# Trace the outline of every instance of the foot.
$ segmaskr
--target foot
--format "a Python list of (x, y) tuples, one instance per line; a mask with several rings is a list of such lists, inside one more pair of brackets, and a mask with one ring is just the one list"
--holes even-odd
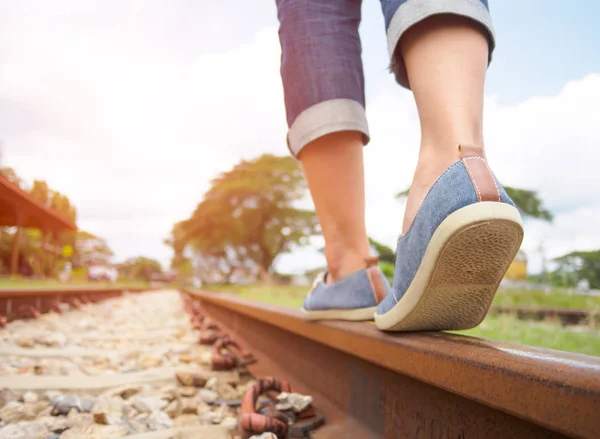
[(363, 320), (372, 320), (377, 306), (386, 296), (390, 291), (389, 283), (378, 267), (376, 257), (371, 257), (363, 261), (364, 268), (330, 284), (327, 283), (328, 273), (321, 274), (315, 281), (302, 306), (302, 311), (307, 318), (312, 320), (333, 319), (358, 321)]
[(398, 239), (396, 266), (392, 291), (378, 306), (375, 319), (379, 329), (402, 331), (429, 330), (452, 330), (467, 329), (478, 325), (484, 318), (500, 283), (521, 244), (523, 232), (520, 214), (503, 188), (496, 180), (485, 160), (482, 149), (477, 147), (459, 147), (459, 160), (445, 170), (428, 192), (408, 231)]

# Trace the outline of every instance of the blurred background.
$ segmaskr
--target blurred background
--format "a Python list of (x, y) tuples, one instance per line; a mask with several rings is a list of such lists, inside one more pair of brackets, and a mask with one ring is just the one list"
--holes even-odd
[[(285, 114), (279, 69), (280, 55), (275, 2), (201, 2), (189, 0), (35, 1), (0, 1), (0, 287), (88, 283), (183, 285), (233, 292), (243, 297), (298, 307), (316, 273), (324, 268), (323, 244), (298, 162), (287, 156)], [(487, 157), (524, 215), (526, 234), (522, 249), (508, 273), (489, 318), (469, 334), (596, 355), (600, 355), (600, 234), (597, 219), (600, 215), (600, 147), (600, 31), (596, 23), (600, 7), (595, 1), (501, 0), (489, 2), (499, 41), (487, 80), (485, 126)], [(374, 252), (379, 254), (383, 271), (392, 276), (396, 240), (401, 228), (406, 191), (416, 163), (419, 140), (418, 117), (411, 93), (398, 87), (389, 73), (384, 24), (378, 0), (364, 0), (361, 30), (371, 142), (366, 149), (367, 225)]]

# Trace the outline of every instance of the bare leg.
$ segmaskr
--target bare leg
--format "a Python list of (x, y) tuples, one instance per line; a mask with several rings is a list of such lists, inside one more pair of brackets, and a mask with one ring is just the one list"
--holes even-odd
[(365, 267), (365, 259), (369, 254), (369, 246), (365, 224), (365, 207), (363, 157), (363, 145), (361, 133), (347, 131), (330, 134), (317, 139), (302, 149), (299, 156), (302, 163), (321, 226), (326, 245), (325, 251), (329, 272), (328, 283), (333, 282)]
[(425, 20), (407, 31), (399, 44), (419, 112), (422, 138), (418, 163), (409, 194), (403, 225), (403, 234), (409, 228), (428, 191), (436, 180), (448, 167), (459, 159), (457, 145), (462, 144), (483, 146), (483, 105), (485, 76), (488, 62), (488, 42), (478, 24), (468, 19), (452, 15), (439, 15)]

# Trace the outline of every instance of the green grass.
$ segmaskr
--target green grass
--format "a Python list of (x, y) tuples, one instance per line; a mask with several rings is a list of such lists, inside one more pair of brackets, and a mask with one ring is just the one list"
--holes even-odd
[[(600, 330), (579, 326), (564, 327), (560, 325), (545, 322), (523, 321), (507, 315), (495, 316), (489, 315), (479, 327), (466, 331), (456, 331), (458, 333), (493, 340), (547, 348), (596, 356), (600, 356)], [(507, 290), (498, 292), (494, 304), (499, 305), (563, 307), (572, 308), (592, 308), (600, 306), (600, 299), (596, 297), (590, 297), (571, 295), (554, 291), (547, 294), (542, 291)], [(255, 285), (243, 286), (230, 286), (210, 286), (209, 290), (234, 293), (239, 297), (255, 301), (296, 308), (300, 306), (307, 292), (308, 287)]]
[(498, 291), (494, 301), (494, 305), (532, 307), (572, 308), (591, 309), (600, 310), (600, 297), (570, 294), (556, 290), (552, 290), (547, 293), (541, 290), (529, 290), (508, 289)]
[(465, 331), (457, 331), (456, 333), (478, 337), (492, 340), (517, 343), (527, 345), (553, 349), (596, 356), (600, 356), (600, 331), (586, 326), (572, 326), (562, 327), (561, 325), (534, 321), (522, 321), (508, 315), (498, 316), (489, 315), (477, 328)]
[(255, 301), (289, 307), (300, 307), (307, 292), (308, 288), (303, 286), (301, 287), (297, 286), (257, 285), (240, 286), (236, 285), (227, 285), (225, 286), (211, 286), (202, 289), (213, 291), (233, 293), (238, 297)]

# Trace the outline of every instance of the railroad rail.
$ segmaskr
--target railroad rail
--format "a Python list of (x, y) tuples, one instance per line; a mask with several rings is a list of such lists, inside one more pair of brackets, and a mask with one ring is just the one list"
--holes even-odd
[(493, 314), (509, 314), (514, 315), (523, 320), (545, 320), (558, 321), (564, 325), (576, 325), (584, 323), (593, 324), (600, 322), (600, 311), (596, 310), (541, 307), (504, 306), (503, 306), (492, 306), (489, 312)]
[(139, 293), (152, 290), (148, 288), (117, 286), (113, 287), (75, 286), (66, 286), (61, 288), (57, 287), (51, 288), (22, 288), (0, 288), (0, 327), (11, 321), (21, 318), (33, 317), (51, 311), (61, 312), (61, 305), (68, 305), (72, 308), (76, 308), (83, 304), (92, 303), (120, 296), (124, 293)]
[[(101, 376), (38, 376), (38, 371), (23, 375), (0, 376), (0, 390), (4, 389), (38, 391), (58, 390), (96, 394), (119, 386), (121, 390), (136, 386), (172, 382), (177, 368), (184, 401), (197, 385), (204, 385), (209, 374), (222, 382), (233, 384), (238, 392), (251, 384), (249, 379), (272, 376), (279, 380), (265, 380), (243, 400), (252, 407), (262, 388), (289, 389), (312, 396), (315, 409), (326, 418), (325, 424), (305, 437), (317, 439), (344, 438), (352, 439), (403, 438), (517, 438), (600, 437), (600, 420), (596, 415), (600, 402), (600, 358), (441, 333), (386, 334), (379, 332), (371, 323), (308, 322), (296, 310), (251, 302), (225, 294), (182, 290), (180, 307), (169, 314), (175, 328), (152, 317), (154, 312), (159, 318), (163, 308), (142, 308), (146, 296), (127, 295), (122, 289), (81, 288), (66, 290), (22, 289), (0, 290), (0, 313), (9, 321), (24, 318), (33, 319), (47, 312), (65, 312), (64, 316), (51, 315), (53, 324), (59, 319), (93, 318), (85, 304), (113, 298), (119, 312), (119, 295), (132, 302), (137, 320), (129, 336), (116, 326), (108, 334), (76, 333), (69, 336), (78, 343), (85, 340), (93, 346), (25, 349), (0, 345), (0, 356), (15, 358), (86, 358), (89, 372), (101, 357), (132, 356), (105, 346), (118, 340), (126, 351), (133, 341), (150, 353), (163, 352), (164, 362), (146, 370), (128, 370)], [(207, 436), (198, 436), (193, 426), (176, 426), (177, 432), (173, 429), (139, 434), (135, 438), (198, 437), (244, 437), (239, 430), (232, 436), (225, 435), (219, 426), (207, 427)], [(239, 358), (237, 372), (220, 371), (232, 362), (232, 357), (221, 350), (227, 346), (235, 348)], [(237, 411), (243, 424), (260, 419)], [(94, 318), (102, 320), (110, 306), (106, 305)], [(206, 361), (212, 362), (214, 372), (206, 373)], [(184, 305), (191, 318), (185, 318)], [(70, 315), (69, 309), (81, 315)]]
[(300, 391), (314, 395), (316, 403), (326, 414), (329, 424), (318, 431), (321, 438), (499, 438), (600, 437), (600, 420), (597, 415), (600, 404), (600, 358), (442, 333), (384, 334), (368, 323), (328, 322), (308, 322), (295, 310), (255, 303), (224, 294), (186, 291), (205, 312), (237, 335), (259, 360), (248, 368), (255, 374), (273, 373), (296, 384)]

